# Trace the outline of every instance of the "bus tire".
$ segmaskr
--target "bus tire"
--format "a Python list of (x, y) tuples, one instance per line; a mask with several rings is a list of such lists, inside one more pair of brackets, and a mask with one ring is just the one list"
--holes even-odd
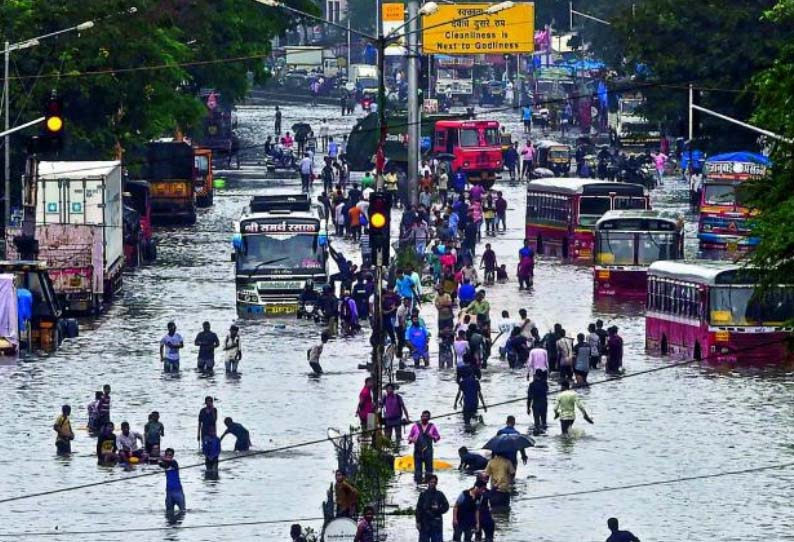
[(537, 254), (541, 255), (544, 254), (543, 240), (541, 235), (539, 234), (538, 233), (536, 240), (536, 250)]
[(568, 239), (564, 238), (562, 242), (561, 254), (562, 258), (567, 260), (568, 258), (569, 252), (569, 248)]
[(698, 361), (701, 361), (702, 357), (701, 347), (699, 343), (700, 342), (696, 342), (694, 348), (693, 358)]
[(485, 190), (489, 190), (493, 187), (495, 183), (495, 179), (489, 178), (489, 179), (481, 181), (481, 185)]
[(661, 340), (660, 347), (661, 355), (667, 355), (668, 353), (668, 341), (666, 335), (663, 335)]

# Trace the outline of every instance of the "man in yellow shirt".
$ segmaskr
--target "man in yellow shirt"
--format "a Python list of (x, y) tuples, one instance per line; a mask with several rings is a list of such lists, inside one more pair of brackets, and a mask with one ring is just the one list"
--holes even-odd
[(74, 434), (72, 430), (69, 418), (71, 411), (71, 407), (68, 405), (62, 405), (62, 413), (56, 420), (53, 427), (57, 434), (55, 444), (56, 444), (57, 454), (60, 456), (67, 456), (71, 454), (71, 442), (74, 438)]
[(491, 486), (493, 490), (502, 493), (511, 493), (516, 471), (515, 467), (509, 459), (500, 455), (493, 455), (486, 467), (485, 472), (490, 478), (491, 482)]
[(561, 385), (561, 391), (557, 396), (555, 408), (555, 419), (560, 418), (562, 435), (567, 435), (576, 418), (576, 408), (580, 411), (587, 422), (591, 424), (594, 423), (586, 411), (579, 395), (574, 391), (570, 389), (570, 384), (568, 380), (562, 380)]

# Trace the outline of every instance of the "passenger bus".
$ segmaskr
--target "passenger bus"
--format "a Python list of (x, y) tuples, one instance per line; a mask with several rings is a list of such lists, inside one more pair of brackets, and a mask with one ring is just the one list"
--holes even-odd
[(594, 287), (596, 296), (645, 297), (647, 270), (652, 263), (661, 260), (678, 260), (684, 258), (683, 218), (665, 211), (649, 210), (627, 210), (625, 211), (610, 211), (597, 221), (595, 227)]
[(728, 262), (708, 260), (689, 261), (659, 261), (652, 264), (648, 271), (646, 311), (646, 348), (651, 353), (671, 356), (681, 359), (707, 360), (714, 363), (748, 362), (753, 363), (780, 363), (793, 359), (785, 341), (792, 338), (793, 328), (785, 326), (794, 319), (794, 285), (783, 286), (764, 292), (757, 289), (757, 275), (753, 270)]
[(233, 241), (234, 251), (232, 258), (235, 263), (236, 278), (237, 312), (242, 319), (295, 314), (298, 308), (298, 297), (306, 282), (311, 280), (318, 291), (328, 280), (328, 252), (327, 239), (321, 207), (312, 204), (306, 194), (286, 195), (254, 196), (249, 207), (239, 220)]
[(530, 182), (527, 189), (526, 225), (526, 237), (537, 253), (560, 257), (572, 262), (591, 263), (593, 259), (594, 237), (594, 224), (609, 210), (644, 210), (650, 207), (647, 190), (642, 185), (604, 181), (586, 178), (542, 178)]
[(758, 243), (758, 238), (752, 237), (749, 222), (751, 211), (743, 204), (741, 192), (736, 189), (744, 182), (764, 177), (771, 162), (763, 155), (747, 152), (735, 152), (717, 155), (707, 159), (704, 166), (704, 178), (701, 196), (698, 236), (700, 249), (703, 257), (718, 258), (728, 253), (740, 253), (747, 252)]

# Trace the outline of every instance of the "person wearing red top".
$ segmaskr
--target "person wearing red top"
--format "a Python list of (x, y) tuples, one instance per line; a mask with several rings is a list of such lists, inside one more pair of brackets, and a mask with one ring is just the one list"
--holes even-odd
[(359, 399), (356, 414), (360, 419), (362, 428), (366, 428), (369, 414), (375, 413), (375, 408), (372, 393), (372, 391), (374, 384), (372, 377), (366, 377), (364, 386), (359, 394)]

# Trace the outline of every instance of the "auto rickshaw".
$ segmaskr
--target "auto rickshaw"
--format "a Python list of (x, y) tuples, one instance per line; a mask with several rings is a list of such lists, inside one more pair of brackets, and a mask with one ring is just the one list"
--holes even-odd
[(547, 140), (536, 143), (536, 167), (549, 169), (554, 172), (555, 176), (566, 176), (569, 174), (571, 165), (571, 150), (569, 145)]

